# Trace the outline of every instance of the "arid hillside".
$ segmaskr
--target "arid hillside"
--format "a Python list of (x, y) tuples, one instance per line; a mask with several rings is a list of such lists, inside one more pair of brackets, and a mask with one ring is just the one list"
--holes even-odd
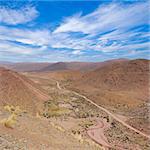
[(8, 105), (12, 105), (16, 106), (17, 105), (22, 107), (22, 108), (31, 112), (33, 112), (37, 111), (39, 106), (41, 105), (39, 104), (44, 102), (43, 101), (48, 99), (49, 97), (46, 92), (42, 89), (36, 84), (32, 81), (30, 80), (26, 77), (20, 74), (15, 72), (1, 67), (0, 70), (0, 104), (1, 106)]
[(149, 69), (149, 60), (139, 59), (138, 60), (134, 60), (122, 62), (118, 62), (111, 64), (105, 65), (105, 66), (90, 72), (86, 73), (83, 74), (80, 78), (80, 79), (72, 81), (71, 86), (71, 88), (87, 95), (95, 101), (96, 103), (109, 106), (120, 107), (122, 106), (124, 109), (124, 106), (131, 108), (132, 106), (136, 106), (139, 105), (144, 102), (148, 101), (148, 97)]
[(88, 73), (83, 76), (84, 79), (83, 82), (86, 82), (92, 86), (99, 88), (115, 89), (120, 90), (132, 90), (134, 87), (134, 90), (143, 87), (143, 88), (147, 87), (148, 82), (149, 64), (148, 65), (149, 61), (147, 60), (131, 60), (133, 61), (110, 64), (95, 70), (95, 71)]
[(150, 133), (149, 126), (148, 115), (149, 117), (148, 111), (149, 113), (149, 66), (150, 60), (138, 59), (137, 60), (133, 60), (124, 62), (118, 62), (111, 64), (105, 65), (105, 66), (90, 72), (82, 74), (79, 78), (72, 80), (67, 80), (65, 84), (66, 84), (66, 88), (68, 88), (82, 94), (86, 96), (99, 105), (117, 114), (119, 114), (127, 117), (126, 120), (129, 124), (140, 130), (145, 132), (146, 133)]
[(67, 71), (65, 70), (74, 71), (83, 71), (81, 72), (85, 71), (83, 72), (88, 71), (92, 71), (108, 64), (111, 64), (115, 62), (124, 62), (129, 60), (127, 59), (113, 59), (115, 60), (111, 60), (102, 62), (60, 62), (51, 64), (48, 66), (40, 70), (40, 71), (44, 72), (53, 71)]
[[(142, 104), (147, 101), (138, 99), (135, 96), (139, 97), (138, 90), (132, 91), (125, 87), (117, 87), (108, 85), (102, 86), (95, 86), (99, 84), (105, 85), (102, 81), (109, 76), (103, 75), (101, 81), (98, 74), (102, 74), (100, 70), (103, 69), (111, 72), (112, 66), (109, 70), (109, 66), (123, 65), (132, 65), (133, 61), (113, 64), (98, 69), (94, 71), (88, 72), (72, 71), (72, 70), (49, 72), (29, 72), (20, 74), (13, 71), (2, 68), (0, 70), (0, 83), (1, 87), (0, 108), (0, 122), (1, 144), (0, 149), (4, 149), (9, 146), (9, 149), (15, 149), (19, 147), (18, 149), (55, 149), (64, 150), (72, 148), (81, 150), (88, 149), (96, 150), (108, 147), (115, 149), (138, 149), (147, 150), (149, 149), (148, 140), (149, 130), (148, 128), (146, 114), (141, 114), (146, 110)], [(14, 107), (4, 107), (2, 106), (10, 103)], [(92, 81), (91, 74), (96, 80), (94, 84)], [(94, 101), (101, 106), (94, 105), (92, 101)], [(43, 106), (41, 112), (37, 110)], [(35, 116), (28, 112), (34, 112)], [(142, 107), (134, 107), (131, 104), (138, 106)], [(17, 108), (18, 104), (22, 111)], [(133, 113), (133, 109), (138, 112)], [(85, 97), (80, 94), (87, 95)], [(90, 101), (86, 98), (90, 97)], [(28, 110), (25, 114), (24, 110)], [(108, 110), (107, 112), (102, 107)], [(131, 103), (128, 101), (134, 101), (135, 101)], [(127, 127), (128, 124), (132, 126)], [(129, 113), (134, 115), (130, 116)], [(138, 115), (141, 118), (137, 118)]]
[(10, 63), (8, 63), (4, 62), (0, 62), (0, 66), (8, 68), (12, 70), (14, 70), (20, 72), (31, 72), (35, 71), (35, 72), (40, 70), (50, 65), (52, 63), (45, 63), (31, 62), (27, 63), (29, 62), (15, 63), (8, 62)]

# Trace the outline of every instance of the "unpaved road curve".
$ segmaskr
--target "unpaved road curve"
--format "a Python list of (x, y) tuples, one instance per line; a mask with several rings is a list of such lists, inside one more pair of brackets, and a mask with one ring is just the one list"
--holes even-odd
[[(131, 126), (116, 116), (106, 109), (102, 107), (95, 103), (91, 100), (85, 96), (78, 93), (74, 91), (70, 91), (77, 95), (83, 98), (87, 101), (94, 105), (105, 112), (111, 117), (117, 121), (131, 130), (145, 137), (150, 139), (150, 135), (148, 135)], [(62, 89), (58, 81), (55, 80), (57, 85), (57, 88), (61, 90)]]
[(97, 124), (89, 128), (88, 127), (87, 133), (91, 139), (92, 139), (97, 143), (105, 147), (106, 148), (111, 148), (111, 147), (108, 141), (107, 140), (106, 136), (104, 134), (105, 127), (106, 129), (108, 126), (107, 122), (105, 120), (105, 124), (103, 120), (99, 120), (98, 122), (97, 120)]

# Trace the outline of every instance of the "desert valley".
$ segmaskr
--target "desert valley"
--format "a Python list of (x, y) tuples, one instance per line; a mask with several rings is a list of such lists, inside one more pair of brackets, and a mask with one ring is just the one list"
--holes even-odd
[(115, 149), (148, 150), (150, 137), (149, 116), (149, 60), (143, 59), (130, 60), (126, 59), (116, 59), (98, 63), (74, 62), (42, 63), (19, 63), (1, 62), (0, 75), (0, 123), (0, 149), (4, 150), (5, 149), (18, 150), (23, 149), (64, 150), (79, 149), (84, 150)]
[(150, 4), (150, 0), (0, 0), (0, 150), (150, 150), (150, 33), (150, 13), (149, 15)]

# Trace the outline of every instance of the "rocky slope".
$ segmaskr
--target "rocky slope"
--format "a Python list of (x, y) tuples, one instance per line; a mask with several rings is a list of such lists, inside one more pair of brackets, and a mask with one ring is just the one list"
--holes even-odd
[(42, 89), (36, 84), (23, 75), (22, 75), (18, 73), (1, 67), (0, 70), (0, 104), (1, 106), (8, 105), (16, 105), (20, 106), (24, 109), (31, 111), (29, 112), (36, 112), (41, 103), (46, 100), (50, 98), (49, 97), (46, 92)]
[(139, 59), (138, 60), (134, 60), (123, 62), (119, 62), (111, 64), (109, 64), (105, 66), (90, 72), (83, 74), (80, 78), (80, 79), (73, 81), (72, 82), (71, 88), (75, 89), (88, 95), (99, 104), (118, 106), (120, 105), (124, 106), (125, 105), (128, 107), (138, 105), (142, 103), (143, 102), (148, 102), (148, 98), (149, 76), (149, 60)]

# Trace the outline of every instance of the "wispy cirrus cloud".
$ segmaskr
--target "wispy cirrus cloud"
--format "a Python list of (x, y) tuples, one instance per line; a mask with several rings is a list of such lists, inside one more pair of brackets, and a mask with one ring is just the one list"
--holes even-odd
[(50, 33), (49, 31), (44, 29), (42, 30), (36, 30), (22, 29), (12, 28), (1, 26), (0, 27), (0, 38), (1, 44), (2, 46), (4, 42), (5, 43), (4, 45), (8, 44), (8, 47), (6, 46), (2, 48), (4, 49), (0, 48), (4, 51), (11, 51), (15, 49), (16, 49), (16, 52), (22, 54), (20, 53), (27, 54), (31, 54), (36, 52), (37, 54), (39, 51), (40, 50), (45, 50), (49, 44)]
[(142, 13), (149, 9), (148, 4), (149, 3), (137, 3), (139, 4), (128, 5), (114, 4), (98, 6), (100, 7), (93, 12), (85, 16), (80, 15), (82, 14), (75, 15), (71, 17), (66, 18), (61, 24), (54, 32), (54, 33), (69, 32), (80, 32), (93, 35), (94, 34), (106, 32), (114, 30), (122, 30), (124, 31), (136, 26), (142, 25), (146, 23), (148, 23), (148, 13)]
[(44, 51), (42, 50), (46, 48), (42, 47), (31, 47), (23, 45), (19, 45), (16, 43), (9, 41), (2, 41), (0, 40), (1, 43), (0, 46), (1, 51), (0, 52), (3, 52), (3, 54), (5, 53), (9, 53), (13, 54), (11, 53), (18, 54), (27, 55), (31, 55), (36, 54), (42, 51)]
[(28, 6), (23, 7), (20, 9), (12, 9), (7, 7), (1, 6), (0, 9), (0, 23), (9, 24), (7, 25), (12, 25), (23, 24), (29, 22), (33, 20), (38, 16), (38, 11), (34, 8), (36, 7)]
[[(142, 13), (149, 9), (148, 8), (148, 4), (146, 3), (136, 3), (138, 4), (127, 5), (115, 4), (105, 5), (101, 6), (93, 12), (85, 16), (80, 15), (82, 14), (66, 18), (54, 32), (55, 34), (66, 33), (71, 35), (73, 31), (74, 32), (78, 33), (79, 32), (85, 34), (84, 38), (78, 38), (76, 39), (72, 38), (67, 41), (73, 41), (73, 45), (74, 49), (76, 49), (85, 50), (89, 49), (98, 51), (107, 52), (126, 50), (126, 49), (135, 50), (138, 48), (148, 48), (148, 40), (149, 36), (144, 30), (140, 30), (142, 25), (148, 25), (148, 13)], [(144, 42), (145, 43), (140, 44), (140, 42)], [(79, 47), (80, 44), (80, 49)]]
[[(144, 3), (136, 3), (123, 5), (123, 4), (114, 3), (107, 5), (101, 5), (94, 11), (86, 15), (82, 15), (82, 13), (76, 14), (70, 17), (66, 17), (57, 27), (55, 27), (53, 31), (45, 27), (41, 28), (36, 26), (35, 29), (26, 27), (20, 28), (14, 25), (21, 24), (26, 23), (36, 18), (40, 12), (37, 12), (36, 7), (31, 7), (31, 9), (27, 9), (23, 8), (18, 10), (10, 10), (2, 15), (7, 17), (2, 18), (0, 13), (0, 22), (13, 25), (15, 26), (8, 27), (3, 24), (0, 27), (0, 52), (9, 56), (9, 52), (17, 55), (29, 57), (33, 60), (33, 57), (48, 59), (49, 58), (51, 62), (52, 60), (58, 58), (58, 61), (66, 60), (91, 60), (95, 58), (102, 57), (106, 58), (115, 57), (133, 56), (141, 55), (141, 56), (145, 55), (149, 48), (148, 17), (148, 12), (145, 11), (148, 10), (148, 3), (142, 2)], [(9, 19), (11, 11), (13, 20)], [(20, 14), (20, 18), (16, 16)], [(10, 14), (7, 16), (6, 14)]]
[(1, 26), (0, 27), (0, 39), (3, 40), (8, 40), (24, 43), (24, 44), (35, 45), (39, 46), (46, 45), (49, 43), (50, 32), (46, 29), (24, 29), (12, 28)]

